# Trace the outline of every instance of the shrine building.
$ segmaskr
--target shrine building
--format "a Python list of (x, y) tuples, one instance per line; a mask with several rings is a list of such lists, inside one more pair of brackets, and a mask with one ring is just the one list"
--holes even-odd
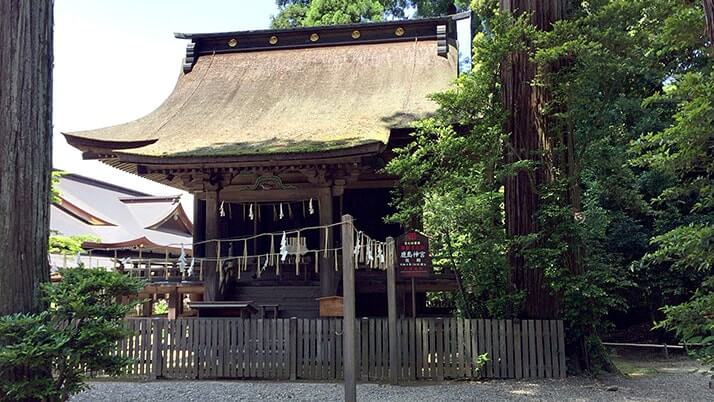
[[(328, 227), (346, 213), (354, 216), (354, 225), (374, 240), (400, 236), (405, 229), (383, 220), (393, 212), (389, 199), (397, 179), (381, 172), (396, 148), (407, 144), (415, 122), (434, 113), (438, 105), (429, 96), (448, 89), (458, 76), (458, 54), (454, 16), (434, 18), (334, 26), (214, 33), (178, 33), (176, 38), (189, 40), (177, 84), (164, 103), (148, 115), (127, 123), (93, 130), (63, 133), (68, 143), (82, 151), (84, 159), (98, 160), (124, 171), (189, 192), (195, 196), (193, 223), (193, 257), (206, 259), (202, 267), (203, 301), (241, 301), (274, 306), (277, 317), (318, 317), (318, 298), (341, 294), (341, 268), (331, 250), (339, 248), (339, 227)], [(453, 272), (438, 268), (431, 274), (413, 281), (398, 280), (397, 287), (401, 315), (428, 315), (427, 292), (457, 290)], [(363, 263), (356, 272), (357, 316), (386, 316), (386, 272)], [(294, 261), (271, 270), (279, 237), (257, 237), (249, 241), (228, 241), (217, 248), (206, 240), (244, 238), (263, 233), (278, 233), (309, 227), (321, 228), (298, 235)], [(230, 259), (242, 255), (257, 256), (250, 260)], [(218, 268), (216, 258), (227, 259)], [(300, 253), (301, 248), (317, 251)]]

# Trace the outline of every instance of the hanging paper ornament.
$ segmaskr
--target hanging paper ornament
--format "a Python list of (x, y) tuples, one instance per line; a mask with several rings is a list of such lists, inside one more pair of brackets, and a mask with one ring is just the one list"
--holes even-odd
[(287, 244), (286, 233), (287, 232), (283, 231), (282, 238), (280, 244), (280, 253), (281, 259), (279, 259), (283, 262), (285, 261), (288, 254), (288, 249)]
[(384, 246), (383, 244), (379, 246), (377, 250), (377, 258), (380, 264), (384, 264), (385, 263)]
[(282, 219), (284, 218), (283, 205), (284, 204), (280, 203), (279, 208), (279, 219), (283, 220)]
[(296, 238), (295, 254), (295, 258), (296, 276), (300, 275), (299, 274), (299, 268), (301, 252), (300, 239), (300, 233), (298, 230)]
[(310, 197), (308, 206), (309, 214), (312, 215), (313, 215), (315, 211), (314, 210), (313, 203), (313, 199), (311, 198)]
[(81, 259), (81, 255), (80, 252), (77, 252), (76, 258), (75, 261), (75, 265), (78, 267), (82, 267), (84, 265)]
[(262, 268), (263, 271), (266, 270), (269, 264), (269, 255), (266, 254), (265, 256), (265, 260), (263, 265)]
[(329, 237), (329, 227), (325, 227), (325, 236), (324, 253), (324, 257), (327, 258), (328, 256), (328, 247), (329, 241), (328, 243)]
[(253, 205), (254, 204), (250, 204), (249, 209), (248, 216), (251, 221), (254, 220)]
[(222, 201), (219, 208), (219, 213), (220, 217), (225, 217), (224, 202), (225, 201)]
[(190, 262), (190, 263), (190, 264), (187, 270), (187, 274), (188, 276), (192, 276), (194, 272), (194, 266), (195, 260), (193, 256)]
[(271, 262), (271, 265), (274, 265), (273, 258), (276, 258), (277, 260), (275, 253), (275, 249), (274, 236), (271, 232), (270, 237), (270, 249), (269, 253)]
[(181, 243), (181, 251), (180, 255), (178, 259), (179, 271), (185, 274), (187, 262), (183, 243)]
[(369, 239), (367, 241), (367, 248), (366, 246), (367, 252), (367, 256), (366, 254), (367, 261), (370, 265), (372, 263), (374, 259), (372, 247), (372, 241), (373, 240)]
[(361, 242), (361, 233), (363, 232), (357, 232), (357, 234), (355, 237), (356, 243), (355, 241), (354, 252), (353, 250), (354, 255), (359, 255), (361, 247), (360, 240)]

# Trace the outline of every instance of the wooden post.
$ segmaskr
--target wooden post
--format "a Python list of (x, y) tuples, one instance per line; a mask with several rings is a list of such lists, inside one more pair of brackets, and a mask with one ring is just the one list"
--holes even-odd
[[(219, 279), (216, 270), (217, 265), (215, 260), (217, 248), (215, 243), (206, 243), (204, 246), (205, 257), (208, 259), (202, 267), (204, 271), (202, 273), (205, 288), (204, 295), (204, 300), (209, 301), (216, 301), (221, 299), (219, 292)], [(218, 221), (219, 207), (219, 200), (218, 191), (208, 191), (206, 193), (205, 234), (205, 240), (211, 240), (220, 238)]]
[(168, 304), (168, 320), (174, 320), (182, 314), (183, 301), (177, 287), (174, 287), (171, 291), (169, 295)]
[(148, 300), (144, 301), (142, 305), (142, 316), (147, 317), (151, 317), (153, 313), (153, 309), (154, 299), (155, 294), (148, 294)]
[[(398, 360), (397, 321), (396, 278), (394, 255), (388, 251), (386, 256), (387, 278), (388, 314), (389, 357), (389, 379), (391, 384), (396, 385), (398, 382), (398, 372), (399, 362)], [(387, 246), (387, 250), (394, 250), (394, 241), (392, 237), (386, 238)]]
[[(336, 295), (335, 282), (335, 276), (330, 252), (326, 258), (324, 253), (320, 253), (319, 269), (320, 283), (320, 293), (321, 297), (332, 296)], [(333, 209), (331, 188), (320, 189), (318, 200), (319, 218), (321, 226), (328, 225), (333, 223)], [(333, 242), (333, 231), (331, 227), (326, 230), (320, 228), (320, 245), (316, 249), (324, 248), (327, 240), (327, 247), (331, 249)]]
[(356, 362), (355, 358), (356, 354), (355, 333), (355, 270), (353, 258), (354, 239), (353, 218), (349, 215), (343, 215), (341, 228), (342, 242), (343, 299), (344, 303), (343, 307), (344, 311), (343, 350), (344, 374), (344, 400), (347, 402), (356, 402)]

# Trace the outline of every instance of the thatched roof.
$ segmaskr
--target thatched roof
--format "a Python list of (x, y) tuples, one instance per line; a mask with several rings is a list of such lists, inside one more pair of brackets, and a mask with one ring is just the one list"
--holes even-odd
[(85, 151), (110, 150), (115, 154), (167, 157), (228, 156), (322, 151), (348, 148), (371, 143), (386, 143), (392, 128), (408, 127), (416, 120), (435, 112), (436, 104), (427, 96), (447, 89), (457, 74), (457, 50), (450, 49), (446, 58), (437, 54), (437, 40), (415, 40), (411, 41), (211, 54), (200, 56), (189, 73), (181, 73), (174, 91), (160, 107), (146, 116), (128, 123), (99, 129), (65, 134), (69, 142)]

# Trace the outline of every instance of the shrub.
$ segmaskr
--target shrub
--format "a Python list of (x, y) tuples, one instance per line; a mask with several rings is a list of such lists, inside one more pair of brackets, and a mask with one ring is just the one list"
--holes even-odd
[(86, 388), (85, 380), (88, 372), (103, 372), (109, 375), (117, 375), (129, 363), (129, 359), (112, 354), (116, 343), (129, 334), (123, 325), (123, 319), (136, 303), (124, 304), (116, 303), (119, 298), (137, 293), (143, 285), (140, 280), (100, 269), (73, 268), (61, 270), (62, 281), (57, 284), (45, 284), (42, 289), (43, 297), (48, 309), (38, 314), (17, 314), (0, 317), (0, 400), (32, 400), (63, 401)]
[[(674, 331), (679, 338), (686, 344), (690, 344), (687, 349), (690, 355), (707, 365), (714, 366), (714, 279), (710, 278), (695, 294), (688, 302), (673, 306), (667, 306), (662, 309), (667, 317), (659, 323), (654, 328), (664, 328)], [(714, 374), (714, 367), (710, 369)]]

